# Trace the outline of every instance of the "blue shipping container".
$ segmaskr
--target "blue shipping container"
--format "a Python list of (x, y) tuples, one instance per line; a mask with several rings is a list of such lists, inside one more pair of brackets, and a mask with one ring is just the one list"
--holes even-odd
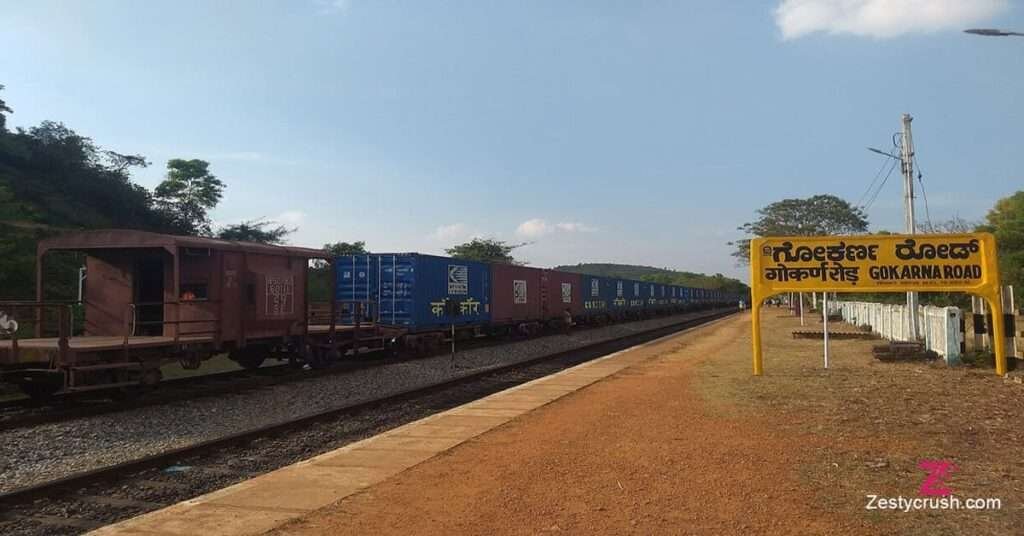
[(614, 281), (607, 278), (585, 275), (581, 275), (582, 299), (584, 307), (584, 314), (590, 315), (591, 314), (607, 312), (610, 308), (614, 307), (615, 296)]
[(633, 295), (633, 288), (632, 281), (617, 279), (612, 279), (610, 282), (611, 300), (610, 304), (611, 308), (620, 310), (624, 308), (628, 308), (630, 300)]
[[(340, 256), (336, 258), (336, 299), (342, 301), (368, 301), (378, 304), (380, 323), (404, 327), (413, 332), (443, 329), (452, 325), (484, 324), (490, 322), (490, 267), (479, 262), (413, 253)], [(445, 300), (454, 301), (459, 311), (450, 317), (445, 310)]]

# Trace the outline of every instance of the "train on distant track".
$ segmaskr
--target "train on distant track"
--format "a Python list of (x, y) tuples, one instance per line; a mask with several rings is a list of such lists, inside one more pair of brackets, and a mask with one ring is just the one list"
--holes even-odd
[[(190, 370), (222, 352), (244, 368), (257, 368), (270, 358), (320, 368), (342, 359), (375, 351), (429, 354), (451, 341), (503, 335), (533, 336), (543, 332), (737, 304), (741, 296), (721, 291), (411, 253), (366, 254), (329, 257), (323, 250), (151, 233), (132, 230), (104, 230), (70, 233), (38, 242), (35, 301), (0, 301), (0, 381), (16, 385), (33, 398), (91, 390), (158, 384), (162, 366), (175, 361)], [(78, 301), (45, 300), (46, 257), (57, 250), (84, 253), (84, 276)], [(311, 271), (330, 268), (333, 299), (313, 304), (308, 291)]]

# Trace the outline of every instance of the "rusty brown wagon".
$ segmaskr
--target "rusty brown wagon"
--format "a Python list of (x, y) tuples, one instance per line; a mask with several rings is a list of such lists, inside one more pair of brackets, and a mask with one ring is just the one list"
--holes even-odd
[[(299, 359), (314, 363), (359, 347), (379, 345), (386, 336), (370, 322), (357, 325), (339, 325), (337, 307), (371, 308), (373, 304), (309, 304), (307, 288), (311, 260), (332, 261), (323, 250), (124, 230), (101, 230), (72, 233), (40, 241), (37, 248), (36, 301), (0, 302), (0, 314), (11, 320), (34, 324), (34, 338), (19, 338), (17, 329), (0, 342), (0, 366), (3, 380), (20, 386), (31, 395), (158, 383), (161, 365), (178, 360), (185, 368), (196, 368), (205, 359), (223, 351), (245, 368), (258, 367), (268, 357)], [(44, 301), (46, 255), (56, 251), (77, 251), (85, 254), (85, 283), (80, 302)], [(80, 333), (73, 333), (73, 308), (79, 308), (85, 319)], [(53, 333), (42, 333), (48, 325)]]

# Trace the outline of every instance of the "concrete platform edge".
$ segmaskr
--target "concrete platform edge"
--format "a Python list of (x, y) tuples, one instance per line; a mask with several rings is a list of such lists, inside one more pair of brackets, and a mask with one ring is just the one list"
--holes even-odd
[(222, 534), (235, 535), (260, 534), (372, 486), (521, 416), (649, 359), (635, 359), (630, 353), (717, 323), (730, 317), (719, 319), (628, 348), (395, 428), (380, 434), (209, 493), (89, 532), (93, 536)]

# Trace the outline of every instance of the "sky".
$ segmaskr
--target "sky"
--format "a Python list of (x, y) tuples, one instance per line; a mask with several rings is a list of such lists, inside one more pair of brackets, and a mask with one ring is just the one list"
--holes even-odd
[[(220, 225), (263, 217), (297, 228), (289, 243), (317, 247), (327, 242), (365, 240), (370, 250), (438, 252), (476, 236), (528, 243), (514, 254), (534, 266), (617, 261), (749, 278), (729, 254), (740, 224), (753, 220), (757, 209), (780, 199), (829, 193), (859, 204), (887, 158), (865, 150), (868, 145), (889, 150), (902, 113), (912, 114), (916, 150), (931, 219), (981, 220), (996, 200), (1023, 188), (1024, 38), (971, 36), (961, 31), (972, 26), (1024, 30), (1024, 7), (1010, 0), (536, 1), (291, 0), (287, 1), (0, 1), (0, 78), (13, 127), (57, 119), (107, 149), (144, 155), (154, 164), (133, 177), (148, 188), (160, 183), (170, 158), (202, 158), (228, 186), (212, 217)], [(901, 230), (903, 193), (896, 169), (867, 210), (872, 229)]]

